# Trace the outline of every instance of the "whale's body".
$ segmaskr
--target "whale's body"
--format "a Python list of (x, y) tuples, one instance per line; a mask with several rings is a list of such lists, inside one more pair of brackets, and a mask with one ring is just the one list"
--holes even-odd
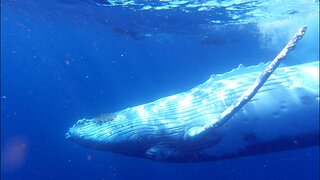
[(246, 68), (242, 67), (225, 74), (213, 76), (204, 83), (188, 91), (160, 99), (153, 102), (129, 108), (119, 112), (91, 119), (81, 119), (69, 130), (68, 134), (72, 140), (90, 147), (122, 154), (142, 157), (155, 160), (181, 162), (194, 161), (209, 161), (236, 157), (319, 145), (319, 61), (308, 63), (278, 68), (270, 77), (251, 101), (232, 117), (230, 121), (205, 136), (194, 140), (188, 134), (193, 128), (203, 126), (217, 117), (249, 88), (265, 67), (263, 64)]
[(264, 153), (280, 151), (319, 145), (319, 61), (310, 62), (293, 66), (286, 66), (276, 69), (280, 62), (293, 47), (306, 30), (302, 29), (287, 45), (275, 59), (267, 66), (262, 63), (256, 66), (246, 67), (240, 66), (228, 73), (212, 76), (205, 82), (188, 91), (162, 98), (153, 102), (133, 107), (114, 113), (91, 119), (81, 119), (67, 132), (67, 137), (74, 141), (92, 148), (109, 151), (126, 155), (141, 157), (154, 160), (173, 162), (190, 162), (211, 161)]

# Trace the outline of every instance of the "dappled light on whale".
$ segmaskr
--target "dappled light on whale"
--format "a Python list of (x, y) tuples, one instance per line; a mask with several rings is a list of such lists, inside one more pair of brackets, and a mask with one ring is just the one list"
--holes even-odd
[(288, 54), (305, 33), (306, 27), (299, 29), (296, 34), (276, 57), (275, 59), (267, 64), (261, 63), (256, 66), (245, 67), (241, 66), (229, 72), (212, 76), (207, 81), (188, 91), (159, 99), (153, 102), (125, 109), (121, 111), (90, 119), (85, 118), (78, 121), (67, 133), (67, 138), (80, 144), (96, 149), (154, 160), (169, 162), (190, 162), (213, 161), (257, 154), (274, 152), (319, 145), (319, 110), (319, 79), (317, 75), (319, 71), (319, 62), (317, 61), (291, 66), (278, 67)]

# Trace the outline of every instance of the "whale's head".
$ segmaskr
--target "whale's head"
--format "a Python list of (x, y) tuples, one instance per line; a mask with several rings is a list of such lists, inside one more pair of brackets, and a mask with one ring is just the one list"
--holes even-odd
[[(127, 154), (140, 154), (146, 147), (141, 143), (137, 137), (137, 135), (133, 129), (133, 126), (128, 124), (126, 120), (120, 115), (111, 114), (107, 114), (94, 118), (90, 119), (84, 118), (77, 121), (69, 130), (66, 134), (66, 138), (77, 143), (91, 148)], [(131, 148), (129, 153), (128, 147), (132, 147)]]
[(110, 138), (111, 134), (105, 130), (102, 125), (95, 121), (95, 119), (88, 119), (84, 118), (79, 120), (69, 129), (69, 130), (66, 134), (66, 139), (68, 139), (80, 144), (94, 148), (95, 148), (99, 149), (104, 148), (100, 146), (107, 146), (113, 143), (115, 141)]

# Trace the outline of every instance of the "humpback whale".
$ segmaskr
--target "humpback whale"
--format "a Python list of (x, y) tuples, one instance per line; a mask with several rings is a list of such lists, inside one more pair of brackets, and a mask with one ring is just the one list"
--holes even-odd
[(269, 153), (313, 146), (319, 146), (319, 62), (315, 61), (291, 66), (279, 65), (302, 37), (307, 27), (302, 27), (294, 36), (273, 61), (249, 67), (240, 66), (232, 71), (222, 74), (213, 75), (205, 82), (187, 91), (162, 98), (152, 102), (128, 108), (118, 112), (107, 114), (94, 118), (84, 118), (77, 121), (66, 134), (66, 138), (83, 145), (95, 149), (108, 151), (120, 154), (167, 162), (200, 162), (221, 160), (258, 154)]

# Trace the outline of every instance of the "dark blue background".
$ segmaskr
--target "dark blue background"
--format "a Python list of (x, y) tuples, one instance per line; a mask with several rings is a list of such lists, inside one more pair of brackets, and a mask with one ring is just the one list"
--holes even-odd
[[(18, 2), (6, 0), (1, 2), (1, 155), (1, 177), (7, 179), (179, 179), (319, 179), (319, 147), (298, 150), (209, 163), (189, 164), (170, 164), (145, 160), (87, 149), (66, 140), (64, 136), (69, 127), (80, 118), (97, 116), (102, 113), (114, 112), (125, 108), (154, 100), (161, 97), (186, 90), (205, 81), (212, 73), (222, 73), (230, 70), (240, 64), (251, 65), (272, 59), (289, 38), (279, 38), (278, 46), (264, 48), (258, 30), (255, 25), (245, 25), (240, 29), (230, 25), (219, 32), (199, 29), (197, 25), (202, 23), (207, 14), (197, 14), (185, 15), (177, 11), (138, 13), (119, 8), (105, 8), (95, 6), (85, 1), (30, 1)], [(290, 55), (288, 64), (300, 63), (319, 59), (317, 26), (313, 26), (298, 47), (294, 54)], [(136, 40), (128, 33), (115, 32), (114, 28), (120, 28), (126, 32), (133, 32), (142, 34), (152, 34), (152, 36), (142, 40)], [(202, 38), (212, 36), (215, 41), (208, 44), (201, 43)], [(9, 152), (17, 153), (12, 157), (7, 158)], [(169, 20), (165, 20), (164, 14), (168, 12)], [(11, 165), (5, 165), (9, 161), (13, 161)]]

